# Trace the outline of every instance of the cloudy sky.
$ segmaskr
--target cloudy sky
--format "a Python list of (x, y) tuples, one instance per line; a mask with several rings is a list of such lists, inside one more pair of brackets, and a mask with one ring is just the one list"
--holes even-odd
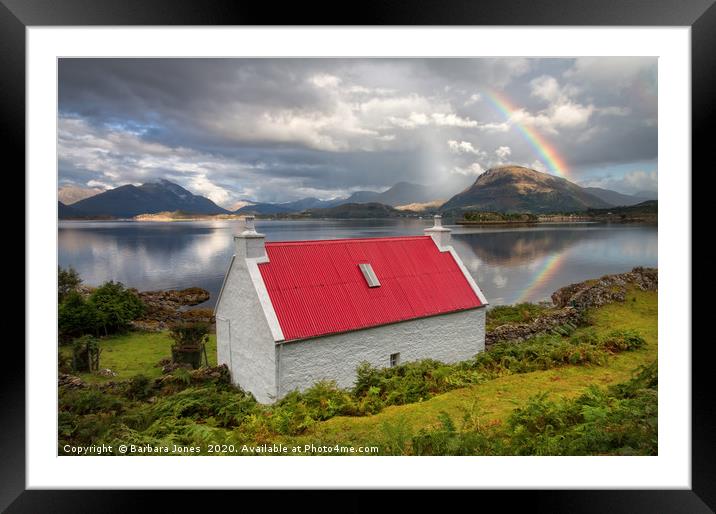
[(82, 196), (81, 189), (96, 191), (128, 183), (138, 184), (165, 177), (228, 208), (239, 200), (278, 202), (313, 196), (328, 200), (361, 189), (382, 190), (402, 180), (434, 186), (437, 198), (447, 198), (473, 182), (485, 169), (502, 164), (518, 164), (557, 174), (583, 185), (592, 185), (629, 193), (657, 189), (657, 62), (655, 58), (608, 58), (562, 59), (61, 59), (59, 66), (59, 184)]

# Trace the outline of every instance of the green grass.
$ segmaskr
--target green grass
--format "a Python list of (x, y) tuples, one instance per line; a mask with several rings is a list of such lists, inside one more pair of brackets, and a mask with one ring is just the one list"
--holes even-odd
[(548, 311), (553, 310), (553, 307), (543, 304), (523, 303), (512, 305), (502, 305), (493, 307), (487, 311), (486, 322), (486, 329), (489, 331), (497, 327), (505, 324), (524, 323), (532, 321)]
[[(108, 337), (101, 340), (100, 369), (108, 368), (117, 373), (117, 377), (106, 377), (89, 373), (81, 373), (77, 375), (84, 380), (91, 383), (99, 383), (111, 380), (127, 380), (139, 374), (152, 378), (161, 376), (161, 368), (156, 365), (160, 360), (171, 357), (172, 340), (166, 330), (162, 332), (132, 332), (122, 335)], [(217, 359), (215, 334), (210, 334), (206, 349), (210, 367), (215, 366)], [(71, 348), (62, 346), (61, 351), (67, 354), (71, 354)]]

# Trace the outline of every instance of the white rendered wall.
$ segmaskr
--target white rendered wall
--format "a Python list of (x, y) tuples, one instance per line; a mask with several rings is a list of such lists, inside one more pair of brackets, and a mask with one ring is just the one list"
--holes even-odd
[(217, 349), (217, 359), (219, 364), (226, 364), (231, 371), (232, 381), (243, 389), (252, 393), (260, 403), (269, 403), (275, 399), (277, 389), (276, 382), (275, 343), (247, 268), (246, 260), (237, 255), (233, 260), (216, 309)]
[(304, 390), (320, 380), (334, 380), (340, 388), (350, 388), (354, 385), (356, 367), (364, 360), (377, 367), (388, 367), (391, 354), (400, 353), (400, 363), (425, 359), (433, 359), (448, 363), (466, 360), (485, 350), (485, 307), (460, 312), (392, 324), (351, 332), (301, 341), (278, 344), (276, 351), (278, 367), (279, 398), (295, 389)]

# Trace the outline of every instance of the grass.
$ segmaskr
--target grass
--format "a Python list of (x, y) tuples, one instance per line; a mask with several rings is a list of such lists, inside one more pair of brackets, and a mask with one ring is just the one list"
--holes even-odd
[[(173, 342), (166, 330), (161, 332), (130, 332), (124, 335), (112, 336), (101, 340), (100, 369), (107, 368), (117, 373), (117, 377), (106, 377), (90, 373), (81, 373), (77, 375), (88, 383), (99, 383), (111, 380), (127, 380), (139, 374), (152, 378), (162, 376), (161, 367), (155, 366), (159, 361), (166, 358), (171, 358), (171, 347)], [(210, 367), (216, 365), (217, 355), (216, 338), (215, 334), (211, 334), (206, 349)], [(67, 354), (71, 354), (71, 348), (62, 346), (61, 351)]]
[(565, 366), (560, 368), (501, 377), (479, 385), (450, 391), (422, 402), (398, 406), (387, 407), (376, 415), (364, 417), (337, 417), (318, 423), (301, 436), (280, 438), (281, 442), (301, 444), (309, 442), (327, 444), (368, 444), (376, 442), (376, 435), (400, 431), (413, 435), (423, 428), (432, 428), (439, 425), (439, 417), (443, 411), (455, 419), (460, 419), (465, 415), (479, 413), (481, 423), (491, 425), (503, 423), (515, 408), (523, 405), (538, 392), (545, 392), (550, 399), (573, 398), (584, 392), (590, 385), (607, 386), (628, 380), (636, 368), (656, 360), (658, 352), (657, 333), (657, 293), (637, 291), (629, 293), (626, 302), (607, 305), (591, 312), (591, 321), (598, 335), (605, 335), (615, 328), (637, 330), (648, 343), (644, 348), (619, 354), (610, 358), (607, 366)]
[(521, 303), (513, 305), (502, 305), (493, 307), (487, 311), (486, 328), (489, 331), (497, 327), (505, 324), (524, 323), (530, 322), (547, 312), (555, 308), (546, 304)]

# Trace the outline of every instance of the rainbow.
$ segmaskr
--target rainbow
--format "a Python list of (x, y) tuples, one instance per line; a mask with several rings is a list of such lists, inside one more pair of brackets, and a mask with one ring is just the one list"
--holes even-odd
[(522, 303), (528, 301), (538, 289), (551, 280), (559, 269), (565, 257), (565, 253), (556, 253), (545, 259), (545, 260), (527, 288), (525, 289), (515, 303)]
[[(567, 165), (557, 152), (552, 145), (547, 142), (543, 137), (530, 127), (522, 123), (513, 123), (525, 139), (537, 152), (546, 162), (549, 169), (555, 174), (563, 178), (567, 178), (569, 173)], [(494, 91), (487, 91), (486, 96), (495, 107), (510, 121), (516, 108), (503, 96)]]

